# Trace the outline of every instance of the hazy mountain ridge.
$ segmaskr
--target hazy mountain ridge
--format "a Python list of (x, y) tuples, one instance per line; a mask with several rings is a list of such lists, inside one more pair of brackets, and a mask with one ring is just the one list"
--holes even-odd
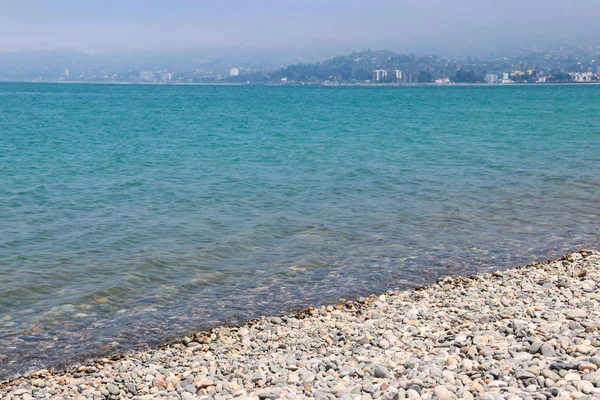
[(267, 83), (288, 82), (309, 83), (332, 82), (360, 82), (371, 81), (380, 82), (427, 83), (442, 79), (458, 82), (482, 82), (487, 74), (515, 73), (514, 79), (526, 80), (528, 76), (542, 75), (568, 77), (569, 72), (597, 72), (600, 58), (600, 47), (584, 46), (543, 50), (530, 46), (521, 48), (493, 57), (467, 57), (461, 59), (428, 55), (417, 55), (406, 52), (398, 53), (388, 50), (366, 50), (330, 58), (326, 60), (312, 63), (296, 63), (303, 58), (290, 55), (262, 54), (242, 54), (180, 50), (157, 52), (145, 51), (92, 54), (68, 50), (8, 52), (0, 53), (0, 80), (9, 81), (140, 82), (189, 83), (211, 82), (216, 83)]
[[(413, 54), (399, 54), (389, 51), (363, 51), (333, 58), (320, 63), (291, 65), (272, 75), (274, 79), (281, 79), (285, 81), (310, 82), (338, 82), (375, 80), (382, 82), (428, 83), (445, 78), (457, 82), (482, 82), (487, 74), (516, 73), (519, 77), (536, 74), (557, 74), (572, 72), (597, 72), (598, 68), (596, 60), (600, 59), (600, 47), (585, 50), (577, 49), (570, 51), (539, 52), (528, 49), (522, 49), (498, 58), (484, 59), (468, 57), (464, 60), (440, 57), (433, 55), (417, 56)], [(380, 71), (378, 76), (376, 70)]]

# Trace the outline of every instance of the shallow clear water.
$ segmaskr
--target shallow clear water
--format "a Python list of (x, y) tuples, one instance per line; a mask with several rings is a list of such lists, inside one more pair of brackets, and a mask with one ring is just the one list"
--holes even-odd
[(126, 350), (198, 329), (396, 287), (408, 287), (435, 280), (440, 275), (486, 271), (553, 257), (579, 247), (598, 247), (600, 223), (600, 86), (472, 87), (259, 87), (0, 84), (0, 377), (92, 354)]

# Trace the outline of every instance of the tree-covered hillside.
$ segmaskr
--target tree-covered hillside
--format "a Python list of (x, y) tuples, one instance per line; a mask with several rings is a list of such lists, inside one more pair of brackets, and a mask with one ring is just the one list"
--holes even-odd
[[(458, 66), (452, 61), (433, 56), (427, 56), (417, 57), (412, 54), (398, 54), (388, 51), (373, 51), (367, 50), (333, 58), (323, 62), (311, 64), (300, 64), (292, 65), (272, 74), (273, 81), (285, 78), (289, 81), (310, 82), (332, 81), (339, 82), (363, 81), (376, 79), (374, 75), (374, 70), (386, 70), (386, 75), (380, 77), (379, 82), (395, 82), (399, 80), (407, 82), (431, 82), (437, 77), (450, 75), (456, 72)], [(402, 78), (396, 76), (395, 70), (402, 71)]]
[(444, 78), (456, 83), (472, 83), (483, 82), (486, 74), (497, 74), (508, 73), (512, 79), (518, 82), (533, 81), (540, 76), (548, 76), (549, 81), (562, 81), (570, 79), (569, 72), (598, 72), (596, 60), (600, 58), (600, 48), (588, 48), (565, 52), (559, 51), (547, 53), (530, 50), (518, 50), (511, 54), (493, 59), (485, 60), (469, 57), (464, 60), (458, 60), (433, 56), (416, 56), (412, 54), (399, 54), (388, 51), (362, 51), (316, 63), (291, 65), (269, 74), (269, 81), (306, 82), (310, 83), (325, 82), (363, 82), (367, 81), (385, 83), (429, 83)]

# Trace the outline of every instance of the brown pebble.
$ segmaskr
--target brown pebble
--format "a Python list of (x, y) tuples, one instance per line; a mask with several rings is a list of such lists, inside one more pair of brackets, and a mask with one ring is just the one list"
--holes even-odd
[(587, 370), (591, 371), (595, 371), (599, 368), (594, 364), (592, 363), (583, 363), (578, 366), (578, 370), (583, 371)]
[(484, 388), (480, 383), (476, 382), (472, 384), (469, 390), (470, 392), (485, 393), (485, 389)]

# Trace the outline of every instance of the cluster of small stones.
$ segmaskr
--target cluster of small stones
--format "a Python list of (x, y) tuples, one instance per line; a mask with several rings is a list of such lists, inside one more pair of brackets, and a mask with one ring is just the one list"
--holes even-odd
[(235, 328), (219, 328), (184, 338), (181, 342), (148, 352), (93, 362), (65, 373), (55, 374), (45, 370), (0, 385), (0, 399), (11, 399), (232, 399), (426, 399), (600, 399), (600, 290), (600, 252), (582, 250), (551, 262), (466, 278), (444, 278), (435, 284), (415, 290), (387, 293), (336, 306), (326, 306), (278, 318), (263, 318)]

